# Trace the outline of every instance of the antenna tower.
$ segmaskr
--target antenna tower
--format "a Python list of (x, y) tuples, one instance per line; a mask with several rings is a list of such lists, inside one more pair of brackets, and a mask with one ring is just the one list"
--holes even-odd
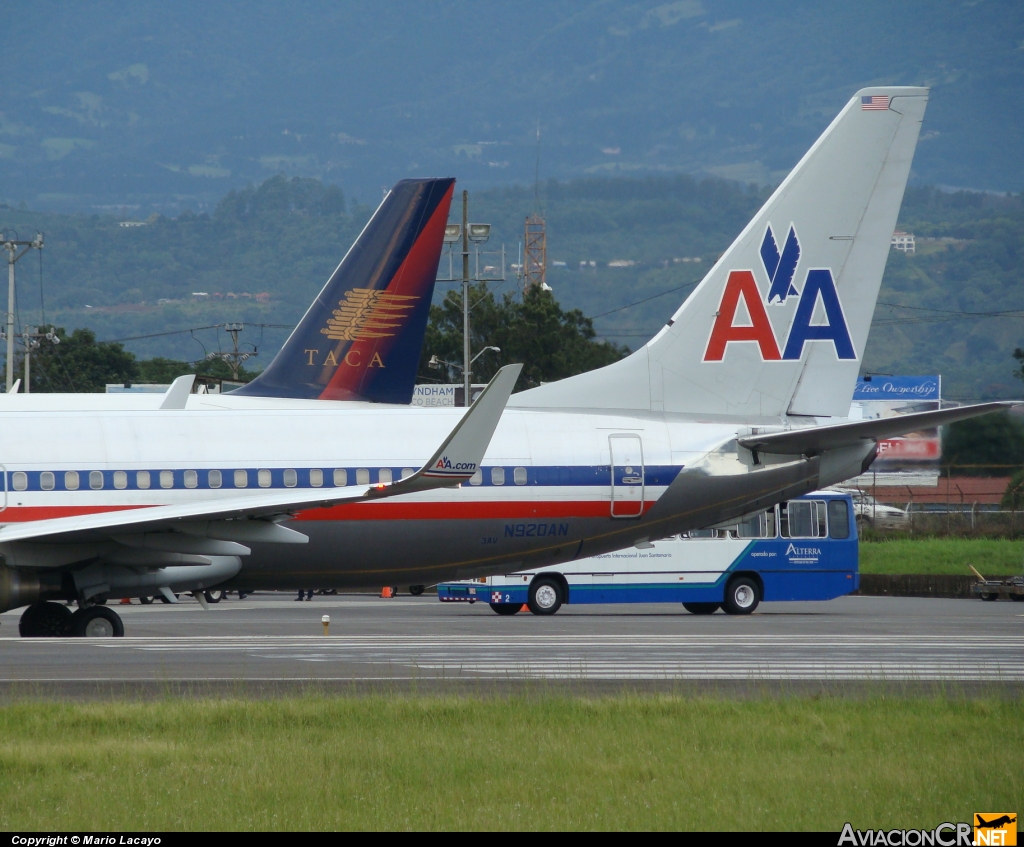
[(545, 219), (538, 213), (525, 218), (524, 241), (523, 285), (525, 291), (534, 286), (546, 286), (546, 238)]
[(539, 182), (540, 138), (540, 124), (538, 120), (536, 136), (537, 144), (535, 166), (535, 213), (525, 219), (524, 234), (524, 260), (521, 272), (522, 276), (524, 293), (534, 286), (546, 287), (546, 222), (540, 211)]

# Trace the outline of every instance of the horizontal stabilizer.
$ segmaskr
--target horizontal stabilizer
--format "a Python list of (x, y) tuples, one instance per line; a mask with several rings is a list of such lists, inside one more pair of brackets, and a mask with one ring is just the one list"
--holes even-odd
[(182, 410), (186, 408), (195, 378), (195, 374), (187, 374), (176, 378), (169, 387), (159, 407), (160, 410)]
[[(118, 511), (13, 524), (0, 528), (0, 553), (17, 549), (20, 566), (33, 566), (30, 544), (12, 545), (12, 542), (51, 542), (40, 548), (61, 544), (114, 541), (138, 547), (140, 555), (157, 549), (163, 552), (198, 553), (224, 549), (241, 556), (248, 552), (242, 541), (300, 541), (287, 534), (287, 528), (257, 530), (258, 521), (282, 519), (303, 510), (378, 499), (434, 489), (453, 487), (468, 480), (478, 470), (523, 365), (503, 366), (431, 457), (413, 476), (387, 484), (310, 491), (290, 490)], [(52, 565), (51, 559), (41, 554), (34, 566), (43, 567)], [(238, 531), (227, 529), (226, 521), (238, 521)]]
[(932, 428), (1003, 410), (1019, 404), (1012, 401), (987, 403), (942, 410), (938, 410), (906, 414), (893, 417), (851, 422), (819, 427), (812, 427), (745, 437), (738, 439), (740, 446), (758, 452), (790, 455), (803, 454), (816, 454), (863, 442), (894, 437), (924, 429)]

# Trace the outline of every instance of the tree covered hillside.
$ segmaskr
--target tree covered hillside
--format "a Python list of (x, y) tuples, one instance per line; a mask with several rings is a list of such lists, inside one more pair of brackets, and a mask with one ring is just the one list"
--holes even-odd
[[(42, 266), (47, 324), (92, 328), (100, 340), (132, 338), (125, 347), (138, 355), (195, 360), (227, 341), (213, 326), (231, 320), (248, 324), (242, 340), (261, 349), (249, 366), (265, 366), (335, 267), (373, 210), (347, 201), (340, 189), (312, 180), (277, 176), (258, 186), (228, 193), (210, 214), (150, 218), (146, 226), (122, 227), (117, 217), (63, 215), (0, 207), (0, 226), (27, 236), (41, 228), (47, 237)], [(469, 218), (494, 225), (487, 251), (505, 245), (509, 266), (516, 261), (525, 216), (539, 209), (547, 217), (549, 281), (560, 308), (590, 317), (598, 338), (636, 348), (657, 331), (766, 198), (768, 190), (717, 179), (676, 176), (548, 181), (539, 192), (522, 186), (471, 193)], [(1012, 353), (1023, 341), (1024, 206), (1020, 197), (908, 189), (899, 225), (918, 236), (918, 254), (909, 257), (892, 250), (865, 359), (866, 370), (884, 373), (943, 373), (946, 396), (964, 398), (1017, 396)], [(19, 263), (19, 325), (40, 322), (38, 259), (30, 254)], [(518, 289), (511, 271), (507, 282), (489, 285), (498, 302)], [(439, 306), (454, 285), (439, 283), (434, 302)], [(193, 300), (192, 292), (205, 292), (209, 299)], [(461, 214), (457, 192), (453, 220)]]

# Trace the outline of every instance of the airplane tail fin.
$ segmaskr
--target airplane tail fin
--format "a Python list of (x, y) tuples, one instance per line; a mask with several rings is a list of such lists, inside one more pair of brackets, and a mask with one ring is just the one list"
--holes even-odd
[(612, 408), (753, 417), (793, 415), (846, 416), (849, 409), (928, 96), (926, 88), (876, 87), (857, 92), (662, 330), (649, 343), (619, 363), (514, 395), (511, 406)]
[(368, 401), (402, 404), (411, 402), (455, 179), (403, 179), (390, 191), (270, 365), (250, 383), (232, 392), (237, 395)]

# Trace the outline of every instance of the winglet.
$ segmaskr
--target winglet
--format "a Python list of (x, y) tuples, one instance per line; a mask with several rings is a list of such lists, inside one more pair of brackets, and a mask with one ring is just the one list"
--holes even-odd
[(456, 485), (469, 480), (478, 470), (522, 368), (523, 364), (513, 364), (501, 368), (428, 462), (411, 477), (371, 490), (370, 497), (391, 496), (402, 493)]
[(160, 410), (182, 410), (186, 408), (187, 403), (195, 378), (195, 374), (188, 374), (176, 378), (168, 389), (159, 407)]

